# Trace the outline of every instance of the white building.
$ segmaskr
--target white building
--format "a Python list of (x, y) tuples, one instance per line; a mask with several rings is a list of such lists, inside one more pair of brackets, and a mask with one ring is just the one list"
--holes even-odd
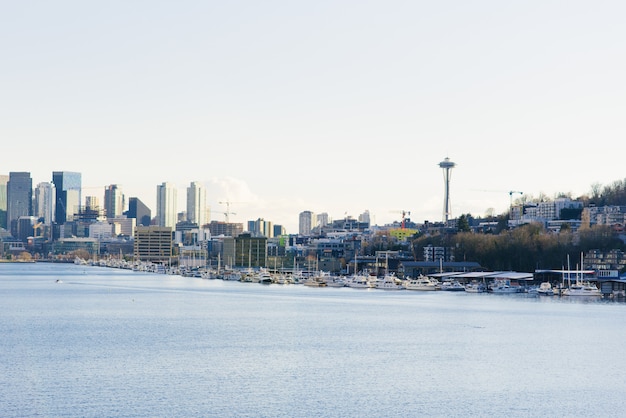
[(156, 213), (157, 225), (163, 227), (170, 227), (174, 231), (177, 221), (177, 189), (171, 182), (165, 182), (157, 186), (157, 206)]
[(54, 222), (55, 216), (56, 189), (53, 183), (43, 182), (37, 185), (35, 189), (35, 205), (34, 210), (36, 218), (43, 218), (43, 224), (50, 225)]
[(116, 184), (105, 186), (104, 199), (104, 207), (107, 218), (116, 218), (122, 216), (124, 209), (125, 202), (123, 193), (120, 186)]
[(315, 217), (314, 213), (310, 211), (304, 211), (299, 214), (299, 235), (307, 236), (310, 235), (312, 230), (315, 225), (313, 225), (313, 221)]
[(199, 226), (203, 226), (209, 222), (207, 216), (206, 189), (198, 182), (191, 182), (190, 186), (187, 189), (187, 203), (186, 220), (190, 222), (195, 223)]

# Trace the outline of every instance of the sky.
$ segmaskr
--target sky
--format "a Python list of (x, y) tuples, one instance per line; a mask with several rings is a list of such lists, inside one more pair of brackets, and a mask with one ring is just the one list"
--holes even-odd
[(575, 197), (588, 193), (594, 184), (608, 185), (625, 178), (626, 98), (626, 3), (619, 1), (369, 1), (114, 1), (0, 1), (0, 174), (29, 170), (35, 184), (51, 180), (53, 171), (81, 171), (84, 195), (103, 196), (104, 185), (119, 184), (127, 197), (138, 197), (156, 213), (156, 186), (167, 181), (177, 185), (180, 211), (185, 209), (186, 189), (193, 180), (206, 185), (212, 220), (224, 220), (228, 201), (231, 221), (244, 222), (261, 218), (286, 227), (288, 233), (297, 233), (299, 212), (308, 210), (339, 219), (369, 211), (373, 222), (380, 225), (400, 220), (404, 210), (414, 222), (443, 220), (444, 182), (439, 163), (447, 157), (456, 164), (450, 179), (451, 216), (507, 212), (511, 191), (522, 191), (527, 198), (569, 192)]

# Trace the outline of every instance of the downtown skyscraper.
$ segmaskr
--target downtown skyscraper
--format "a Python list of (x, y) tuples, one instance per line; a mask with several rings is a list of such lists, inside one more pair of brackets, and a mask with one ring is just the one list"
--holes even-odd
[(201, 227), (208, 222), (207, 215), (206, 190), (199, 182), (191, 182), (190, 186), (187, 189), (187, 221), (194, 223)]
[(13, 237), (17, 236), (17, 223), (19, 218), (23, 216), (32, 216), (32, 179), (29, 172), (10, 172), (7, 187), (7, 228), (9, 228)]
[(69, 221), (74, 220), (74, 215), (79, 212), (82, 199), (81, 178), (81, 173), (75, 172), (53, 172), (52, 182), (54, 183), (56, 189), (55, 220), (56, 224), (61, 225)]
[(165, 182), (160, 185), (157, 185), (157, 208), (156, 210), (157, 226), (171, 227), (174, 231), (177, 221), (177, 190), (174, 184), (169, 182)]

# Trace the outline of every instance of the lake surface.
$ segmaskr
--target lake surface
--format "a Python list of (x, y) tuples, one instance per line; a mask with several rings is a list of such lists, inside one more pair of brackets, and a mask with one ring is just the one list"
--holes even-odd
[(96, 267), (39, 263), (19, 264), (0, 263), (0, 417), (273, 417), (564, 416), (626, 416), (626, 304), (551, 297), (339, 288), (312, 288), (299, 285), (267, 285), (187, 278)]

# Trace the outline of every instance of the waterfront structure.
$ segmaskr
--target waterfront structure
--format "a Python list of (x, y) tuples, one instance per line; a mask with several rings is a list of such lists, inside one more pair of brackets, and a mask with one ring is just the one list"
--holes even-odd
[(134, 232), (134, 258), (138, 261), (145, 261), (170, 264), (173, 257), (173, 236), (171, 227), (155, 226), (136, 226)]
[(186, 220), (190, 222), (195, 223), (200, 227), (204, 225), (208, 222), (207, 215), (206, 190), (199, 182), (191, 182), (189, 187), (187, 189), (187, 203)]
[(129, 200), (129, 208), (126, 214), (127, 217), (136, 219), (136, 224), (143, 226), (150, 226), (151, 222), (151, 211), (141, 200), (136, 197), (130, 197)]
[(125, 204), (125, 199), (120, 186), (116, 184), (111, 184), (113, 185), (106, 186), (104, 192), (104, 205), (105, 213), (107, 218), (117, 218), (122, 216)]
[(235, 251), (236, 255), (235, 260), (235, 265), (241, 267), (250, 267), (255, 268), (262, 267), (266, 267), (267, 259), (267, 243), (268, 241), (266, 237), (254, 237), (247, 233), (246, 234), (242, 234), (235, 238)]
[(0, 175), (0, 228), (7, 228), (7, 184), (9, 180), (9, 175)]
[(17, 222), (20, 217), (25, 216), (31, 216), (32, 212), (32, 180), (29, 172), (10, 172), (7, 184), (7, 229), (10, 229), (12, 235), (16, 238), (18, 233), (17, 228)]
[(93, 238), (79, 237), (81, 238), (72, 237), (70, 238), (62, 238), (56, 241), (52, 245), (52, 253), (55, 255), (59, 255), (72, 253), (81, 250), (87, 251), (90, 256), (97, 256), (100, 251), (99, 241)]
[(75, 215), (79, 212), (80, 204), (82, 200), (81, 179), (81, 173), (76, 172), (54, 171), (52, 177), (52, 182), (54, 183), (56, 190), (55, 215), (55, 223), (60, 225), (73, 220)]
[(312, 230), (314, 226), (313, 224), (313, 220), (315, 217), (314, 213), (310, 211), (304, 211), (299, 214), (299, 235), (307, 236), (310, 235)]
[(439, 167), (443, 169), (444, 183), (444, 199), (443, 222), (447, 223), (451, 215), (450, 198), (449, 196), (450, 192), (450, 188), (451, 170), (457, 165), (447, 157), (443, 161), (439, 163)]
[(55, 212), (56, 190), (53, 183), (45, 182), (40, 182), (35, 189), (35, 199), (34, 215), (38, 218), (42, 219), (42, 222), (47, 225), (52, 225), (55, 218)]
[(171, 182), (165, 182), (157, 186), (157, 226), (166, 227), (173, 229), (175, 228), (177, 221), (177, 189)]

